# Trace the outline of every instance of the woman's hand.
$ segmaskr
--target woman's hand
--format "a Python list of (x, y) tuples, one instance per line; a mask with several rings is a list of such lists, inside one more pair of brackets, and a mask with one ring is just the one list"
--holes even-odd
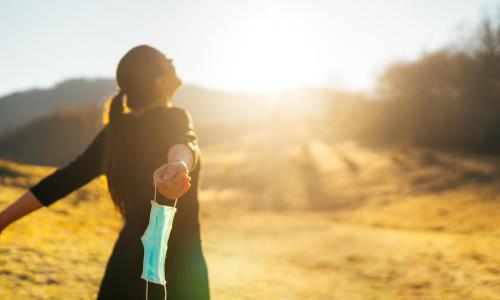
[(157, 188), (160, 193), (167, 198), (171, 199), (175, 199), (180, 197), (186, 193), (191, 186), (191, 178), (188, 174), (188, 169), (186, 164), (182, 160), (177, 162), (171, 162), (163, 165), (159, 168), (153, 173), (153, 187), (157, 181)]

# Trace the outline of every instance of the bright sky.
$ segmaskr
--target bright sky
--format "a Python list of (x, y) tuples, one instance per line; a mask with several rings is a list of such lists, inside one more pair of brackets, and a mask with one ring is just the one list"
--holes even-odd
[(351, 89), (368, 89), (372, 87), (377, 74), (394, 59), (410, 59), (418, 57), (423, 51), (433, 50), (456, 40), (467, 30), (471, 30), (481, 17), (498, 10), (500, 1), (474, 0), (354, 0), (350, 1), (332, 0), (251, 0), (107, 1), (90, 0), (80, 1), (37, 1), (1, 0), (0, 5), (0, 95), (32, 87), (48, 87), (64, 79), (78, 77), (113, 77), (118, 61), (129, 48), (142, 43), (152, 44), (173, 59), (179, 74), (185, 83), (198, 84), (208, 87), (239, 91), (277, 91), (305, 85), (325, 85)]

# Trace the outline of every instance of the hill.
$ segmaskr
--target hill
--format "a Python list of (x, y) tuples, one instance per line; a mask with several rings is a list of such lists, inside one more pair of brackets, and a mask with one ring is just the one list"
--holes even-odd
[[(75, 108), (92, 104), (102, 109), (106, 100), (116, 92), (116, 85), (113, 79), (91, 79), (77, 78), (63, 81), (50, 88), (42, 89), (35, 89), (17, 92), (0, 97), (0, 136), (12, 131), (16, 128), (24, 125), (34, 119), (48, 114), (59, 108)], [(270, 105), (277, 105), (279, 98), (287, 98), (279, 100), (286, 105), (288, 113), (297, 114), (304, 114), (304, 102), (314, 101), (314, 93), (318, 93), (313, 89), (298, 89), (299, 93), (293, 93), (301, 96), (291, 99), (287, 93), (274, 96), (260, 94), (229, 92), (209, 89), (193, 85), (184, 85), (176, 93), (173, 100), (174, 104), (181, 106), (189, 110), (196, 121), (200, 123), (214, 123), (253, 120), (259, 119), (275, 107)], [(306, 106), (309, 110), (315, 107), (310, 103)]]
[(44, 165), (60, 166), (69, 162), (84, 150), (97, 133), (101, 126), (101, 109), (95, 105), (90, 104), (79, 107), (69, 108), (68, 107), (55, 109), (52, 113), (38, 117), (24, 125), (17, 128), (11, 132), (0, 138), (0, 158), (26, 163)]
[[(44, 90), (38, 89), (16, 93), (0, 98), (0, 158), (25, 163), (42, 165), (59, 166), (67, 163), (82, 151), (101, 127), (101, 120), (105, 102), (116, 90), (114, 81), (110, 79), (70, 79)], [(322, 110), (322, 103), (335, 96), (335, 92), (325, 89), (303, 88), (276, 95), (268, 95), (217, 91), (187, 84), (178, 90), (173, 101), (174, 105), (183, 107), (191, 113), (201, 144), (216, 143), (231, 139), (252, 130), (258, 123), (271, 118), (282, 121), (316, 114)]]
[(34, 89), (26, 91), (21, 91), (0, 97), (0, 132), (10, 130), (26, 123), (34, 118), (50, 113), (56, 108), (69, 107), (73, 107), (88, 104), (103, 104), (106, 98), (113, 94), (115, 87), (114, 80), (106, 79), (71, 79), (58, 83), (53, 87), (46, 89)]

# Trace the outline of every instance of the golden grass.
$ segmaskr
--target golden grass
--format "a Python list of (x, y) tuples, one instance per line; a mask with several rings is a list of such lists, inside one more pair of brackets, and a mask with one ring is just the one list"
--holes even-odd
[[(295, 136), (291, 131), (275, 128), (245, 136), (237, 141), (205, 147), (200, 199), (203, 246), (209, 270), (212, 299), (500, 299), (500, 231), (499, 165), (498, 159), (424, 149), (372, 149), (349, 142), (328, 144), (301, 130)], [(112, 206), (102, 177), (55, 204), (49, 209), (43, 209), (9, 227), (0, 237), (0, 299), (94, 299), (103, 271), (121, 223)], [(0, 162), (0, 209), (21, 195), (25, 188), (49, 172), (48, 168)]]

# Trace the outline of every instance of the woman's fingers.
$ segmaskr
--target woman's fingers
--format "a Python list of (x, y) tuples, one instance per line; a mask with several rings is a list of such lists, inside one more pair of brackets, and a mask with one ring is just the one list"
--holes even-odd
[(156, 181), (162, 179), (170, 180), (174, 179), (177, 174), (184, 174), (188, 175), (188, 170), (185, 163), (181, 161), (177, 162), (170, 162), (163, 165), (156, 170), (153, 174), (153, 185), (154, 187)]
[(186, 182), (187, 183), (184, 183), (182, 187), (173, 194), (173, 198), (179, 198), (183, 196), (189, 189), (191, 186), (191, 184)]
[(171, 180), (160, 179), (158, 182), (158, 189), (162, 195), (168, 198), (179, 198), (187, 192), (191, 186), (191, 178), (187, 175), (183, 173), (178, 174)]
[(161, 179), (157, 181), (157, 186), (158, 190), (169, 191), (172, 187), (172, 182), (168, 180), (161, 180)]
[(177, 194), (177, 198), (178, 198), (184, 195), (190, 188), (191, 187), (191, 183), (187, 182), (189, 183), (184, 184), (182, 189), (180, 190), (178, 196)]
[(190, 189), (191, 185), (190, 180), (191, 182), (191, 177), (187, 176), (183, 182), (182, 181), (182, 185), (178, 191), (177, 189), (176, 196), (178, 198), (182, 196)]
[(188, 181), (187, 179), (187, 175), (183, 174), (178, 174), (173, 180), (172, 182), (171, 193), (174, 197), (174, 198), (178, 198), (177, 196), (179, 192)]
[(188, 175), (184, 174), (178, 174), (175, 178), (173, 183), (172, 190), (172, 194), (177, 198), (183, 195), (183, 191), (184, 191), (186, 185), (190, 183), (189, 182), (190, 180)]

